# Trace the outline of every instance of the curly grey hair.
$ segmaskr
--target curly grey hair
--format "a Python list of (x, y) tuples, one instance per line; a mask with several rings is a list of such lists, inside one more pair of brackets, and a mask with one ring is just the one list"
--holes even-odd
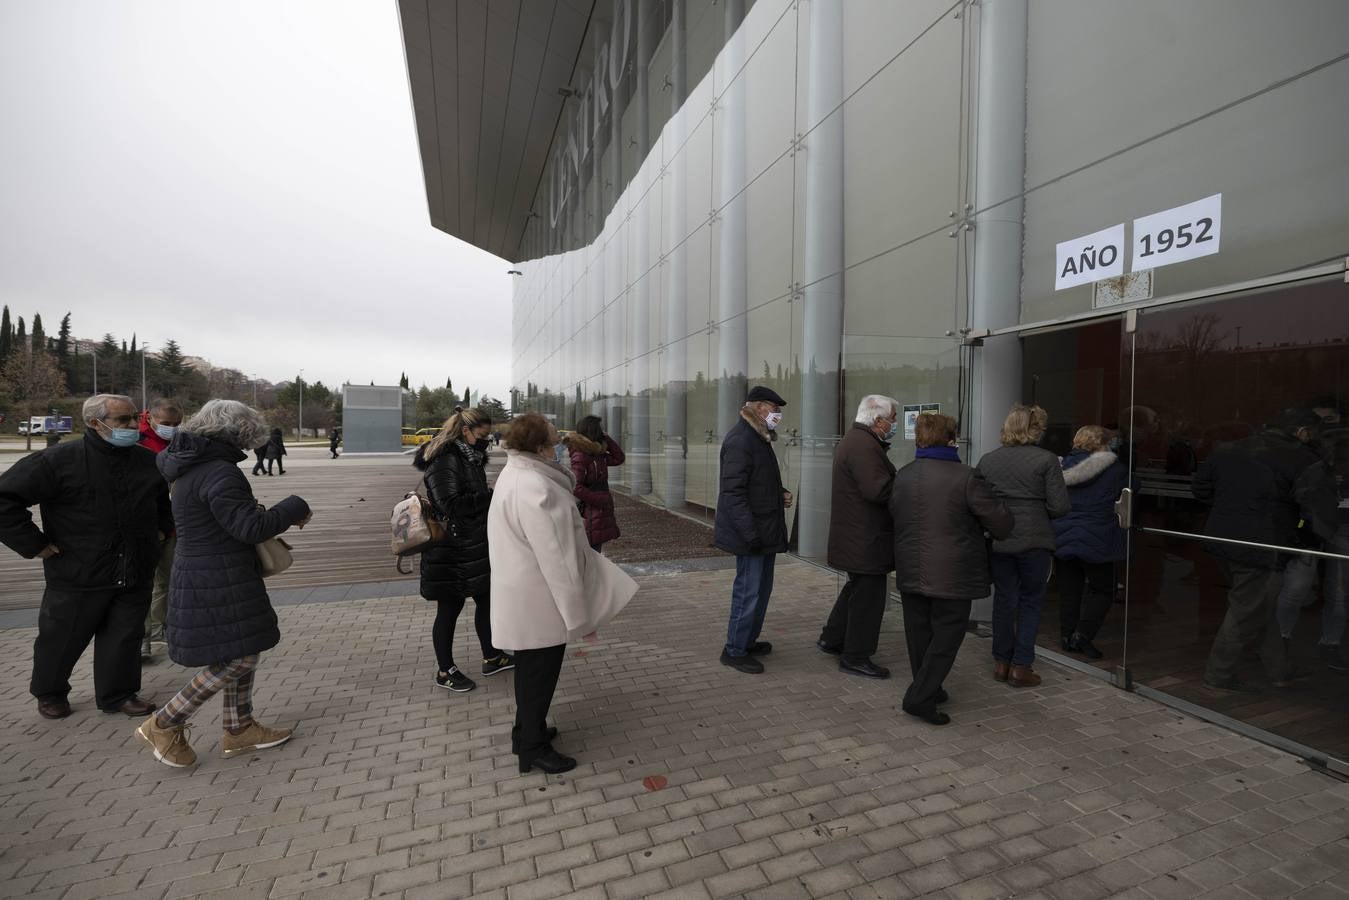
[(878, 418), (891, 418), (897, 415), (898, 409), (897, 401), (893, 398), (882, 395), (868, 395), (862, 398), (858, 408), (855, 420), (858, 423), (869, 426), (875, 423)]
[(193, 416), (182, 425), (182, 431), (201, 435), (228, 443), (245, 450), (253, 450), (266, 443), (269, 435), (269, 425), (261, 413), (239, 401), (218, 399), (209, 401)]
[(113, 401), (120, 401), (131, 407), (134, 413), (136, 409), (136, 404), (129, 396), (112, 394), (95, 394), (84, 401), (81, 412), (83, 423), (90, 427), (95, 420), (103, 421), (108, 414), (108, 404)]

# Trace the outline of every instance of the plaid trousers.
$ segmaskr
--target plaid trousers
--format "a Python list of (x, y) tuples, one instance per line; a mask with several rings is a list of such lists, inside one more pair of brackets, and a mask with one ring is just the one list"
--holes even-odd
[(226, 728), (239, 729), (252, 722), (251, 692), (254, 673), (260, 658), (257, 654), (202, 668), (159, 712), (157, 717), (162, 726), (178, 726), (184, 724), (208, 700), (223, 689), (225, 693), (223, 723)]

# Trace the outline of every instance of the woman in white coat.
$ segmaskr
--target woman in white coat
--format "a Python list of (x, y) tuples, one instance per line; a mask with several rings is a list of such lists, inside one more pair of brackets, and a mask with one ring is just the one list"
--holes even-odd
[(512, 750), (518, 755), (521, 774), (537, 768), (549, 774), (570, 771), (577, 761), (554, 750), (551, 743), (558, 733), (545, 722), (560, 673), (567, 642), (591, 634), (621, 610), (636, 592), (638, 585), (619, 568), (590, 548), (574, 498), (572, 474), (555, 462), (554, 448), (560, 440), (556, 429), (539, 414), (518, 416), (506, 437), (507, 462), (497, 481), (488, 516), (488, 542), (491, 567), (491, 625), (495, 643), (514, 651), (516, 720), (512, 733)]

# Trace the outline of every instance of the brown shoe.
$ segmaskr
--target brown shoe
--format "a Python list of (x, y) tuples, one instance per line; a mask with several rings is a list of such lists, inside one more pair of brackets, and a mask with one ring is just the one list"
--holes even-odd
[(147, 715), (157, 709), (156, 705), (134, 695), (116, 707), (104, 709), (103, 713), (110, 714), (120, 713), (130, 717), (138, 717)]
[(44, 718), (53, 720), (62, 719), (71, 715), (72, 711), (69, 702), (64, 699), (38, 699), (38, 712)]
[(150, 715), (136, 730), (136, 735), (148, 744), (154, 753), (155, 759), (168, 766), (178, 768), (190, 767), (196, 763), (197, 757), (189, 744), (187, 732), (191, 725), (172, 726), (165, 728), (158, 726), (155, 715)]
[(232, 757), (243, 753), (275, 747), (290, 740), (293, 735), (293, 730), (288, 728), (272, 728), (253, 721), (246, 730), (236, 735), (227, 730), (222, 733), (222, 752), (225, 757)]
[(999, 682), (1005, 682), (1008, 680), (1010, 667), (1009, 663), (1004, 661), (998, 660), (995, 664), (993, 675), (994, 679)]
[(1015, 687), (1031, 687), (1040, 686), (1042, 679), (1030, 666), (1013, 665), (1009, 672), (1007, 680), (1009, 684)]

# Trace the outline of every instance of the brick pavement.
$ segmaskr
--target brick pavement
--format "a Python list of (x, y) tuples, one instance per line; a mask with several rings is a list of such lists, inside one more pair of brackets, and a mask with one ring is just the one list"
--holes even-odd
[[(594, 643), (570, 647), (554, 709), (560, 749), (580, 757), (581, 767), (563, 777), (519, 776), (508, 750), (512, 675), (483, 679), (475, 693), (452, 695), (431, 686), (430, 606), (417, 598), (352, 600), (281, 608), (284, 641), (258, 672), (257, 708), (264, 721), (298, 725), (297, 738), (283, 747), (227, 761), (219, 757), (219, 701), (205, 707), (193, 741), (203, 760), (192, 772), (163, 768), (132, 738), (133, 721), (93, 709), (87, 657), (74, 679), (75, 716), (55, 724), (39, 719), (26, 692), (32, 629), (0, 629), (0, 897), (311, 897), (499, 898), (761, 897), (1138, 898), (1349, 896), (1349, 786), (1313, 772), (1290, 756), (1068, 670), (1044, 664), (1044, 686), (1020, 691), (990, 681), (985, 642), (968, 640), (948, 686), (954, 725), (935, 729), (894, 711), (904, 681), (876, 682), (843, 676), (812, 644), (837, 582), (816, 568), (783, 564), (766, 636), (777, 644), (763, 677), (742, 676), (717, 664), (731, 574), (724, 570), (645, 576), (635, 604)], [(164, 700), (187, 674), (161, 662), (146, 670), (146, 692)], [(879, 658), (900, 669), (906, 666), (897, 612), (889, 613)], [(473, 659), (468, 616), (456, 641), (464, 662)]]

